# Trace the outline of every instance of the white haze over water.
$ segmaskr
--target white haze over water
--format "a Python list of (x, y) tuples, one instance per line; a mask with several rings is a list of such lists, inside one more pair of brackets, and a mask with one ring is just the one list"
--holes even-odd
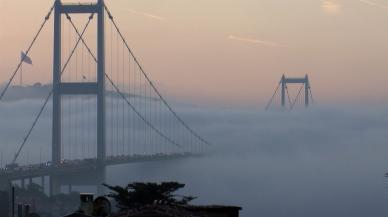
[[(290, 112), (266, 112), (262, 109), (239, 109), (211, 108), (176, 105), (174, 107), (190, 125), (214, 144), (205, 156), (197, 158), (190, 158), (171, 161), (133, 164), (110, 167), (107, 173), (107, 183), (124, 185), (131, 181), (167, 181), (176, 180), (187, 184), (186, 188), (179, 193), (199, 196), (193, 203), (200, 204), (216, 204), (243, 206), (242, 217), (271, 216), (277, 217), (288, 216), (302, 217), (307, 216), (361, 217), (368, 216), (386, 216), (388, 212), (388, 181), (383, 174), (388, 171), (388, 146), (387, 142), (388, 124), (388, 106), (371, 107), (354, 106), (330, 107), (314, 107), (308, 110), (301, 110)], [(38, 110), (41, 102), (36, 100), (26, 100), (0, 104), (0, 135), (3, 160), (10, 158)], [(45, 144), (44, 152), (50, 153), (49, 146), (51, 138), (51, 115), (50, 108), (44, 114), (31, 138), (37, 144)], [(39, 157), (39, 150), (32, 141), (26, 145), (30, 159)]]

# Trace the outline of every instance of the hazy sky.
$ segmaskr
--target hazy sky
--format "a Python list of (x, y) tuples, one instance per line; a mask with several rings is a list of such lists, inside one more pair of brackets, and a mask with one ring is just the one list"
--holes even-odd
[[(269, 0), (200, 0), (193, 1), (182, 0), (112, 0), (106, 2), (122, 29), (128, 41), (149, 74), (166, 95), (173, 97), (187, 98), (198, 102), (257, 105), (264, 104), (269, 98), (283, 73), (292, 76), (302, 76), (309, 73), (315, 98), (321, 103), (343, 101), (355, 103), (373, 102), (377, 103), (386, 102), (385, 96), (388, 89), (386, 85), (388, 78), (388, 27), (386, 23), (388, 16), (388, 2), (381, 0), (295, 0), (291, 1)], [(7, 80), (19, 60), (20, 51), (26, 48), (53, 2), (49, 0), (30, 1), (24, 0), (0, 0), (1, 13), (0, 18), (0, 82)], [(25, 80), (31, 83), (39, 81), (47, 82), (51, 81), (52, 39), (52, 19), (31, 54), (35, 66), (24, 66)], [(89, 35), (87, 40), (94, 41)]]
[[(272, 94), (283, 73), (292, 76), (310, 75), (314, 97), (320, 106), (306, 112), (283, 113), (236, 109), (208, 109), (173, 103), (173, 107), (201, 135), (213, 142), (216, 154), (178, 164), (174, 162), (155, 166), (144, 164), (124, 166), (131, 175), (130, 180), (178, 180), (188, 184), (187, 192), (200, 197), (199, 203), (235, 204), (244, 206), (243, 216), (253, 216), (258, 213), (268, 216), (382, 216), (388, 214), (386, 183), (384, 173), (388, 171), (386, 161), (387, 146), (386, 141), (388, 105), (377, 108), (376, 104), (387, 104), (386, 96), (388, 91), (388, 1), (383, 0), (174, 0), (105, 0), (132, 48), (146, 70), (170, 102), (176, 98), (186, 102), (263, 107)], [(0, 84), (6, 82), (20, 58), (20, 51), (26, 49), (54, 0), (0, 0)], [(15, 102), (4, 102), (0, 108), (3, 118), (0, 124), (0, 137), (3, 141), (0, 165), (9, 162), (41, 104), (41, 100), (24, 100)], [(51, 18), (30, 55), (35, 65), (23, 67), (26, 83), (50, 82), (52, 70), (52, 40), (53, 24)], [(51, 127), (50, 103), (22, 153), (20, 162), (39, 159), (41, 150), (47, 159), (50, 153), (50, 137), (46, 136)], [(95, 51), (95, 19), (85, 38)], [(112, 168), (110, 177), (119, 178), (126, 181), (123, 170)], [(74, 20), (79, 27), (87, 21), (87, 15)], [(343, 101), (345, 106), (333, 109), (326, 105)], [(373, 108), (362, 106), (356, 108), (348, 105), (373, 103)], [(70, 27), (65, 22), (64, 29)], [(111, 32), (107, 25), (107, 35)]]

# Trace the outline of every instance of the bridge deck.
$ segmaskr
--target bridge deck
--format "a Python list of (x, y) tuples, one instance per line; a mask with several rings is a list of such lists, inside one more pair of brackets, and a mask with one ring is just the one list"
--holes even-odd
[(0, 179), (9, 181), (16, 180), (38, 177), (53, 175), (60, 175), (83, 172), (84, 171), (91, 171), (96, 170), (102, 166), (119, 165), (121, 164), (134, 163), (156, 161), (177, 159), (190, 156), (194, 156), (194, 154), (186, 153), (182, 153), (178, 154), (166, 154), (144, 155), (136, 155), (116, 156), (108, 157), (103, 165), (99, 164), (96, 158), (80, 160), (74, 160), (64, 161), (60, 164), (55, 165), (49, 163), (37, 164), (25, 166), (21, 166), (14, 169), (0, 169)]

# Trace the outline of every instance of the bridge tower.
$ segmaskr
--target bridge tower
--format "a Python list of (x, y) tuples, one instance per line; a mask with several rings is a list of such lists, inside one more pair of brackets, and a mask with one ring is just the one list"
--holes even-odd
[[(101, 173), (105, 174), (104, 164), (106, 157), (106, 138), (105, 121), (106, 117), (105, 112), (105, 40), (104, 17), (105, 10), (104, 5), (104, 0), (100, 0), (96, 3), (90, 4), (64, 4), (59, 0), (55, 0), (54, 11), (54, 35), (53, 68), (53, 95), (52, 140), (52, 162), (55, 164), (59, 164), (61, 160), (61, 135), (61, 106), (62, 96), (67, 95), (95, 95), (97, 98), (97, 157), (99, 164)], [(62, 82), (61, 79), (62, 70), (61, 55), (61, 16), (64, 14), (97, 14), (98, 19), (97, 24), (97, 82)], [(54, 176), (50, 176), (50, 195), (54, 195), (60, 192), (61, 182), (60, 184), (61, 177), (52, 175)]]
[(287, 84), (291, 83), (292, 84), (302, 84), (304, 87), (304, 101), (305, 107), (308, 107), (310, 103), (310, 85), (308, 76), (306, 73), (305, 77), (299, 78), (295, 78), (285, 77), (287, 76), (283, 75), (280, 82), (281, 86), (281, 105), (284, 109), (286, 106), (286, 92)]
[[(106, 139), (105, 121), (106, 117), (105, 112), (105, 49), (104, 4), (104, 0), (100, 0), (96, 3), (90, 4), (64, 4), (59, 0), (55, 0), (54, 19), (54, 35), (53, 70), (53, 96), (52, 141), (52, 160), (54, 164), (60, 163), (61, 159), (61, 111), (61, 104), (62, 96), (67, 95), (96, 95), (97, 99), (97, 158), (100, 164), (103, 165), (106, 157), (106, 149), (105, 145)], [(97, 25), (97, 82), (61, 82), (61, 70), (62, 66), (61, 59), (61, 16), (64, 14), (97, 14), (98, 18)]]
[[(295, 106), (297, 102), (301, 102), (307, 108), (313, 102), (313, 98), (309, 78), (307, 74), (303, 77), (287, 77), (283, 74), (275, 91), (266, 106), (265, 111), (269, 109), (271, 105), (280, 105), (281, 110), (285, 111), (289, 109), (292, 110)], [(290, 96), (288, 88), (288, 84), (301, 84), (298, 92), (295, 98), (292, 100)], [(280, 94), (278, 94), (279, 92), (280, 90)], [(303, 95), (304, 92), (304, 97)]]

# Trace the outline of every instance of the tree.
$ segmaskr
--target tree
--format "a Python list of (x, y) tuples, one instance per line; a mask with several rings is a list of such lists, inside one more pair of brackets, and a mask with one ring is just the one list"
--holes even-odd
[(116, 186), (111, 186), (106, 184), (102, 184), (111, 190), (111, 191), (107, 196), (114, 199), (117, 203), (118, 208), (122, 209), (122, 210), (130, 208), (137, 208), (146, 205), (154, 204), (156, 202), (164, 204), (175, 205), (184, 205), (195, 199), (195, 197), (187, 196), (182, 196), (174, 194), (173, 193), (182, 188), (186, 185), (176, 182), (172, 182), (152, 183), (145, 183), (135, 182), (133, 183), (129, 183), (126, 187)]

